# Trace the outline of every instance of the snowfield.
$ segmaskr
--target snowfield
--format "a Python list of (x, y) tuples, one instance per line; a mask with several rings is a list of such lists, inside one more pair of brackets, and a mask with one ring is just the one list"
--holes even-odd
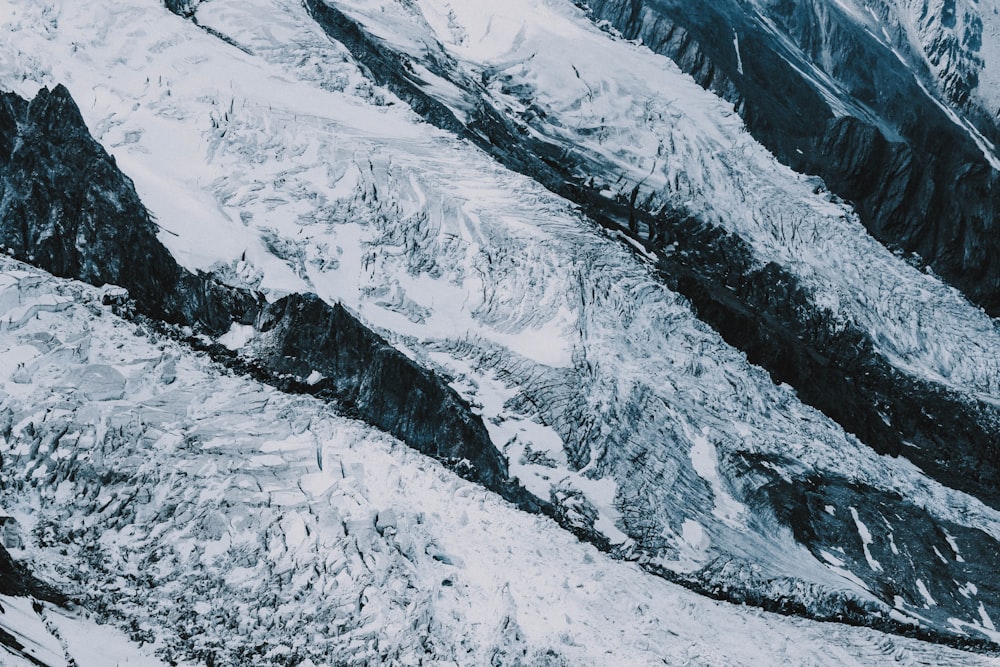
[[(100, 291), (1, 260), (0, 413), (4, 426), (1, 507), (18, 520), (26, 547), (12, 552), (67, 592), (81, 596), (96, 619), (120, 626), (145, 647), (131, 646), (107, 626), (46, 606), (41, 615), (55, 625), (61, 644), (24, 599), (1, 598), (0, 627), (34, 639), (46, 664), (64, 665), (63, 654), (81, 665), (162, 664), (148, 655), (187, 664), (296, 665), (438, 664), (824, 665), (919, 664), (998, 664), (997, 660), (869, 630), (789, 618), (706, 599), (584, 545), (549, 520), (524, 514), (378, 431), (337, 415), (333, 408), (313, 398), (289, 396), (236, 376), (144, 327), (122, 321), (100, 306)], [(31, 316), (16, 308), (57, 302), (59, 309), (37, 308)], [(115, 653), (94, 654), (95, 640)], [(29, 664), (3, 656), (3, 664)]]
[[(795, 481), (820, 472), (905, 498), (934, 516), (1000, 538), (1000, 512), (931, 480), (905, 460), (878, 456), (729, 346), (656, 278), (642, 256), (527, 177), (507, 171), (477, 149), (426, 124), (390, 93), (371, 84), (343, 47), (327, 39), (296, 0), (210, 0), (199, 7), (199, 26), (170, 14), (155, 1), (0, 0), (0, 85), (30, 97), (41, 85), (67, 84), (96, 138), (113, 154), (162, 228), (160, 239), (188, 269), (208, 269), (274, 297), (305, 290), (341, 302), (407, 354), (445, 375), (479, 409), (495, 443), (525, 487), (608, 538), (619, 555), (681, 574), (728, 562), (792, 595), (847, 594), (908, 623), (936, 625), (919, 614), (924, 599), (883, 599), (841, 564), (814, 556), (767, 512), (749, 503), (759, 480), (737, 478), (739, 456), (756, 455), (794, 461), (780, 474)], [(709, 602), (580, 544), (546, 520), (522, 515), (388, 438), (310, 399), (287, 396), (225, 373), (174, 345), (98, 312), (91, 291), (9, 268), (3, 273), (4, 407), (12, 417), (5, 458), (8, 508), (36, 539), (27, 554), (54, 580), (87, 596), (88, 607), (137, 623), (132, 632), (179, 659), (341, 664), (426, 659), (463, 664), (500, 662), (627, 664), (875, 664), (892, 656), (915, 664), (988, 660), (866, 631), (781, 618)], [(869, 238), (850, 210), (779, 164), (749, 137), (734, 111), (660, 58), (597, 30), (569, 2), (397, 3), (371, 1), (343, 7), (408, 54), (431, 91), (461, 115), (469, 99), (460, 87), (420, 64), (432, 52), (465, 80), (506, 79), (485, 89), (497, 105), (523, 105), (509, 90), (522, 90), (548, 115), (530, 129), (581, 151), (620, 181), (606, 183), (609, 197), (639, 189), (642, 200), (678, 204), (747, 238), (762, 262), (774, 260), (793, 271), (838, 318), (861, 325), (900, 368), (990, 400), (1000, 400), (1000, 337), (989, 318), (941, 282), (908, 266)], [(989, 617), (975, 612), (947, 629), (997, 639)], [(221, 343), (252, 349), (253, 332), (234, 328)]]

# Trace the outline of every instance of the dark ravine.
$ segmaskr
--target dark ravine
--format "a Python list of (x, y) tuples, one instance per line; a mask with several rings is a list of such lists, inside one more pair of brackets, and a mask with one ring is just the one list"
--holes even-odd
[[(786, 164), (797, 171), (820, 175), (834, 193), (853, 203), (868, 230), (884, 244), (914, 253), (993, 316), (1000, 314), (1000, 238), (994, 222), (1000, 214), (1000, 174), (992, 169), (968, 134), (957, 126), (922, 90), (914, 76), (895, 56), (829, 3), (771, 3), (769, 19), (802, 50), (794, 54), (765, 29), (752, 8), (734, 0), (699, 4), (697, 8), (682, 0), (590, 0), (585, 6), (596, 20), (606, 20), (626, 38), (639, 39), (652, 50), (670, 58), (706, 88), (734, 103), (752, 134)], [(823, 48), (837, 48), (830, 74), (838, 83), (852, 115), (840, 119), (802, 72), (822, 62)], [(743, 69), (740, 73), (732, 39), (738, 33)], [(997, 124), (979, 127), (996, 141)]]
[[(388, 432), (421, 451), (434, 456), (514, 502), (537, 511), (541, 505), (509, 478), (505, 460), (493, 445), (479, 416), (444, 380), (405, 357), (339, 305), (332, 306), (313, 296), (295, 294), (268, 305), (261, 294), (224, 284), (203, 273), (193, 274), (180, 267), (156, 237), (156, 226), (135, 193), (132, 181), (118, 170), (113, 158), (92, 138), (67, 88), (59, 85), (51, 91), (44, 89), (29, 103), (11, 93), (0, 93), (0, 241), (12, 256), (62, 277), (77, 279), (96, 285), (113, 284), (127, 288), (138, 312), (155, 321), (191, 327), (213, 336), (226, 332), (234, 322), (255, 325), (262, 333), (255, 349), (260, 355), (247, 362), (261, 379), (293, 389), (317, 393), (348, 407), (352, 414)], [(328, 378), (311, 388), (304, 380), (314, 369)], [(212, 346), (217, 357), (227, 357), (222, 346)]]

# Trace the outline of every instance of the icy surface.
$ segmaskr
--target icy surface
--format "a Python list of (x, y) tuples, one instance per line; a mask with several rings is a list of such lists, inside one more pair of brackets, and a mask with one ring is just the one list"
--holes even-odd
[[(1000, 537), (1000, 516), (974, 499), (934, 483), (905, 461), (878, 456), (769, 378), (694, 317), (684, 300), (662, 286), (634, 249), (588, 222), (571, 205), (448, 134), (428, 126), (391, 94), (371, 85), (341, 46), (330, 42), (294, 0), (213, 0), (200, 6), (198, 21), (230, 40), (224, 41), (146, 0), (131, 3), (0, 0), (1, 29), (13, 38), (0, 44), (0, 84), (30, 95), (40, 85), (64, 82), (77, 97), (88, 125), (131, 178), (162, 228), (161, 239), (188, 268), (225, 268), (273, 296), (307, 289), (344, 304), (417, 360), (444, 373), (481, 412), (493, 439), (527, 489), (560, 505), (574, 525), (603, 533), (621, 555), (685, 573), (719, 561), (753, 565), (755, 574), (875, 600), (858, 576), (828, 559), (816, 559), (769, 515), (751, 516), (735, 467), (738, 455), (774, 455), (797, 461), (781, 474), (795, 480), (820, 472), (897, 494), (937, 516)], [(156, 385), (161, 360), (144, 362), (145, 384), (135, 380), (136, 364), (94, 360), (111, 389), (74, 394), (100, 406), (84, 416), (106, 426), (91, 438), (101, 443), (113, 429), (154, 428), (132, 475), (152, 475), (149, 520), (170, 503), (184, 520), (156, 532), (116, 530), (110, 548), (122, 566), (175, 577), (192, 562), (213, 572), (194, 600), (172, 601), (182, 582), (120, 596), (120, 612), (203, 619), (206, 642), (234, 627), (244, 637), (256, 627), (333, 622), (336, 633), (357, 630), (364, 649), (378, 627), (401, 657), (420, 650), (402, 630), (466, 581), (435, 589), (447, 575), (417, 569), (410, 614), (379, 588), (394, 569), (409, 570), (376, 529), (379, 510), (390, 507), (421, 560), (433, 540), (433, 563), (491, 563), (501, 570), (541, 547), (510, 543), (496, 558), (454, 543), (462, 532), (450, 522), (432, 530), (399, 508), (424, 506), (412, 498), (369, 496), (372, 480), (405, 480), (424, 466), (411, 490), (440, 487), (444, 517), (484, 502), (471, 526), (493, 526), (496, 506), (483, 491), (439, 481), (440, 469), (320, 407), (199, 370), (182, 393)], [(419, 62), (427, 49), (452, 60), (459, 80), (487, 80), (486, 92), (497, 106), (545, 108), (546, 119), (528, 129), (588, 153), (608, 177), (609, 197), (639, 189), (652, 202), (675, 202), (746, 237), (762, 261), (775, 260), (792, 270), (836, 316), (864, 327), (895, 362), (915, 373), (993, 399), (999, 387), (1000, 340), (989, 319), (940, 282), (909, 267), (869, 238), (851, 212), (778, 163), (749, 137), (732, 109), (642, 47), (610, 39), (568, 3), (513, 0), (505, 4), (370, 1), (342, 7)], [(391, 555), (346, 569), (344, 601), (370, 596), (342, 628), (308, 604), (280, 605), (329, 588), (347, 565), (317, 563), (326, 548), (353, 562), (338, 541), (354, 537)], [(13, 337), (0, 361), (10, 400), (26, 401), (53, 368)], [(72, 304), (42, 295), (28, 305), (13, 301), (3, 320), (15, 329), (72, 308)], [(455, 617), (478, 629), (471, 646), (489, 646), (502, 619), (459, 598)], [(283, 581), (276, 617), (248, 619), (250, 601), (264, 581)], [(96, 494), (74, 517), (140, 505), (115, 487)], [(224, 585), (245, 597), (220, 619), (198, 604)], [(430, 89), (461, 114), (467, 98), (445, 79), (422, 70)], [(330, 488), (357, 501), (338, 500), (328, 535), (305, 508), (328, 502)], [(557, 585), (544, 607), (512, 593), (534, 629), (563, 593)], [(555, 645), (581, 641), (567, 623), (552, 621), (555, 634), (533, 639), (532, 651)], [(170, 557), (152, 564), (133, 560), (158, 548), (161, 539)], [(236, 328), (222, 342), (239, 349), (254, 332)], [(427, 630), (458, 627), (429, 611)], [(254, 509), (229, 515), (230, 492)], [(569, 564), (547, 546), (538, 562)], [(58, 469), (43, 462), (31, 474), (45, 480)], [(500, 595), (491, 574), (479, 600)], [(162, 352), (138, 351), (126, 359), (161, 359)], [(380, 453), (351, 454), (363, 440)], [(158, 451), (179, 471), (153, 464)], [(320, 457), (324, 471), (304, 474)], [(42, 418), (22, 414), (18, 426)]]
[[(809, 622), (708, 600), (595, 551), (546, 519), (526, 515), (368, 426), (340, 417), (315, 399), (288, 396), (223, 371), (202, 357), (117, 319), (99, 306), (95, 290), (0, 263), (5, 279), (0, 295), (31, 303), (57, 293), (68, 307), (0, 330), (0, 348), (9, 349), (42, 333), (57, 335), (51, 346), (30, 345), (37, 370), (29, 382), (15, 380), (11, 368), (0, 372), (0, 414), (10, 418), (10, 434), (0, 446), (5, 460), (0, 506), (23, 524), (28, 539), (20, 555), (48, 578), (157, 651), (159, 658), (189, 664), (285, 664), (463, 664), (567, 664), (868, 665), (894, 659), (904, 664), (996, 664), (995, 660), (869, 630)], [(126, 664), (158, 664), (107, 627), (54, 610), (46, 613), (79, 666), (101, 665), (94, 646), (104, 647), (103, 659)], [(91, 364), (115, 364), (129, 382), (129, 399), (92, 399), (79, 389), (83, 372)], [(51, 665), (62, 664), (59, 643), (46, 634), (28, 602), (4, 599), (0, 622), (45, 640)]]
[(641, 48), (609, 40), (605, 34), (584, 24), (573, 7), (533, 0), (521, 0), (496, 7), (488, 3), (466, 2), (453, 6), (440, 0), (425, 0), (407, 8), (379, 0), (334, 4), (416, 59), (423, 53), (412, 45), (431, 42), (454, 57), (457, 71), (472, 80), (485, 80), (493, 105), (510, 113), (522, 112), (530, 105), (546, 112), (532, 115), (531, 129), (603, 165), (596, 175), (608, 179), (609, 194), (627, 198), (636, 184), (640, 187), (637, 199), (652, 211), (664, 203), (679, 204), (749, 240), (762, 261), (774, 261), (791, 270), (816, 292), (818, 303), (868, 331), (884, 353), (903, 368), (955, 388), (997, 394), (999, 340), (987, 315), (967, 303), (955, 290), (903, 263), (869, 237), (851, 210), (813, 191), (816, 183), (781, 166), (750, 137), (730, 106), (701, 89), (671, 64)]

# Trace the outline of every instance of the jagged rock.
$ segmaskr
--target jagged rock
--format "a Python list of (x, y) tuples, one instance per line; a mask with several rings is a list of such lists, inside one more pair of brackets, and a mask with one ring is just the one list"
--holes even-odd
[(201, 0), (164, 0), (164, 4), (168, 10), (182, 17), (189, 17), (193, 16)]
[(29, 104), (12, 93), (0, 93), (0, 146), (9, 148), (0, 152), (0, 241), (12, 255), (59, 276), (78, 279), (95, 285), (112, 284), (126, 288), (141, 312), (153, 318), (182, 324), (198, 324), (212, 331), (225, 331), (233, 317), (244, 319), (257, 308), (257, 297), (229, 289), (203, 274), (194, 275), (184, 271), (156, 238), (156, 226), (137, 196), (131, 180), (119, 171), (113, 159), (91, 136), (68, 90), (60, 84), (50, 90), (43, 88)]
[(66, 601), (66, 597), (49, 585), (39, 580), (23, 565), (14, 560), (11, 555), (4, 546), (0, 545), (0, 594), (20, 597), (29, 596), (63, 605)]

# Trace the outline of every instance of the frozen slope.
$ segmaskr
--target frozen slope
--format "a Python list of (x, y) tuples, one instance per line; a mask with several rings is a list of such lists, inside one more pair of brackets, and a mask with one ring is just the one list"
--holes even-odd
[[(870, 665), (892, 658), (902, 664), (997, 664), (993, 659), (864, 629), (830, 626), (710, 601), (581, 544), (549, 520), (528, 516), (364, 424), (345, 419), (316, 399), (291, 397), (238, 377), (149, 330), (118, 319), (99, 305), (100, 291), (51, 277), (2, 259), (3, 325), (0, 329), (4, 478), (0, 504), (19, 520), (26, 538), (23, 554), (64, 591), (81, 596), (89, 608), (156, 650), (160, 659), (187, 664), (414, 664), (632, 664), (767, 665), (784, 661), (805, 665)], [(70, 631), (64, 612), (49, 610), (47, 614), (72, 649), (80, 639)], [(5, 614), (32, 613), (4, 597)], [(122, 661), (155, 664), (119, 649)], [(79, 665), (97, 664), (77, 651)], [(92, 637), (110, 634), (100, 625)]]
[(795, 170), (821, 175), (833, 192), (856, 204), (863, 223), (878, 239), (928, 265), (995, 316), (1000, 310), (1000, 268), (996, 238), (998, 163), (997, 86), (997, 9), (995, 1), (910, 0), (804, 0), (800, 2), (716, 0), (694, 6), (682, 0), (593, 0), (587, 4), (595, 19), (673, 59), (702, 85), (733, 102), (755, 137)]
[(5, 633), (4, 642), (0, 646), (0, 662), (7, 667), (103, 667), (109, 665), (139, 665), (143, 667), (166, 667), (167, 663), (157, 659), (151, 646), (141, 647), (127, 637), (121, 630), (105, 624), (98, 624), (82, 609), (68, 609), (49, 604), (41, 604), (32, 598), (0, 595), (0, 630)]
[[(790, 270), (813, 293), (817, 302), (848, 322), (860, 325), (899, 367), (958, 389), (1000, 396), (999, 338), (989, 317), (968, 303), (958, 292), (903, 262), (870, 237), (849, 207), (817, 191), (817, 181), (786, 169), (750, 137), (729, 104), (706, 92), (662, 58), (590, 27), (572, 5), (525, 0), (494, 8), (465, 2), (458, 6), (432, 0), (405, 6), (373, 0), (343, 4), (339, 9), (356, 18), (376, 36), (414, 59), (447, 60), (460, 82), (484, 81), (487, 102), (523, 118), (526, 132), (536, 132), (583, 163), (578, 177), (605, 183), (607, 197), (632, 198), (652, 212), (673, 205), (739, 235), (750, 244), (759, 263), (774, 262)], [(210, 23), (225, 3), (204, 4), (201, 15)], [(426, 87), (435, 94), (441, 88), (431, 79)]]
[[(560, 505), (563, 523), (608, 542), (618, 554), (717, 594), (825, 617), (923, 626), (925, 630), (993, 638), (990, 617), (999, 612), (990, 580), (1000, 515), (974, 498), (939, 485), (904, 460), (878, 456), (767, 376), (695, 318), (684, 299), (666, 289), (633, 248), (605, 232), (532, 180), (504, 169), (470, 145), (427, 125), (388, 92), (372, 86), (340, 45), (331, 44), (299, 4), (290, 1), (212, 2), (200, 5), (198, 18), (225, 40), (169, 14), (154, 2), (78, 4), (4, 1), (8, 41), (0, 49), (0, 82), (25, 94), (61, 80), (73, 91), (92, 130), (131, 177), (164, 231), (160, 238), (188, 268), (213, 268), (234, 282), (256, 285), (273, 296), (306, 289), (348, 306), (413, 357), (452, 377), (456, 388), (480, 407), (494, 441), (529, 490)], [(626, 180), (650, 169), (663, 189), (671, 173), (705, 215), (740, 195), (750, 198), (735, 221), (760, 253), (795, 267), (842, 315), (885, 333), (885, 344), (917, 372), (955, 384), (968, 382), (987, 397), (994, 391), (992, 323), (941, 284), (903, 266), (865, 237), (844, 208), (813, 194), (809, 183), (780, 167), (743, 133), (731, 111), (649, 53), (591, 29), (576, 9), (555, 5), (511, 5), (545, 19), (522, 32), (497, 18), (478, 58), (530, 43), (543, 59), (578, 36), (581, 78), (598, 84), (595, 104), (608, 105), (608, 143), (579, 139), (598, 163), (620, 166)], [(821, 544), (807, 544), (770, 491), (819, 478), (829, 484), (815, 493), (833, 508)], [(899, 314), (854, 296), (869, 278), (874, 265), (892, 290), (941, 301)], [(540, 86), (535, 93), (560, 114), (587, 96), (580, 90)], [(621, 57), (649, 82), (628, 75), (614, 88), (601, 64)], [(215, 485), (226, 483), (228, 468), (210, 463), (185, 472)], [(461, 114), (463, 91), (436, 78), (430, 87)], [(647, 155), (629, 144), (652, 136), (676, 143), (661, 156)], [(252, 355), (260, 340), (236, 327), (223, 341)], [(803, 229), (800, 244), (781, 245), (781, 212)], [(657, 82), (676, 99), (651, 98), (651, 116), (637, 115), (649, 85)], [(557, 139), (585, 137), (572, 123), (545, 122)], [(532, 70), (530, 58), (511, 70), (529, 84), (551, 70)], [(835, 269), (859, 280), (823, 287)], [(865, 490), (887, 502), (883, 524)], [(315, 458), (315, 443), (309, 442), (292, 457)], [(701, 159), (721, 146), (728, 149), (717, 162)], [(164, 615), (186, 610), (163, 598)], [(955, 362), (941, 366), (945, 339)], [(921, 558), (937, 548), (944, 564)], [(288, 613), (309, 615), (309, 606), (294, 606)], [(453, 41), (460, 41), (462, 24), (456, 17)], [(422, 36), (430, 24), (411, 22)]]

